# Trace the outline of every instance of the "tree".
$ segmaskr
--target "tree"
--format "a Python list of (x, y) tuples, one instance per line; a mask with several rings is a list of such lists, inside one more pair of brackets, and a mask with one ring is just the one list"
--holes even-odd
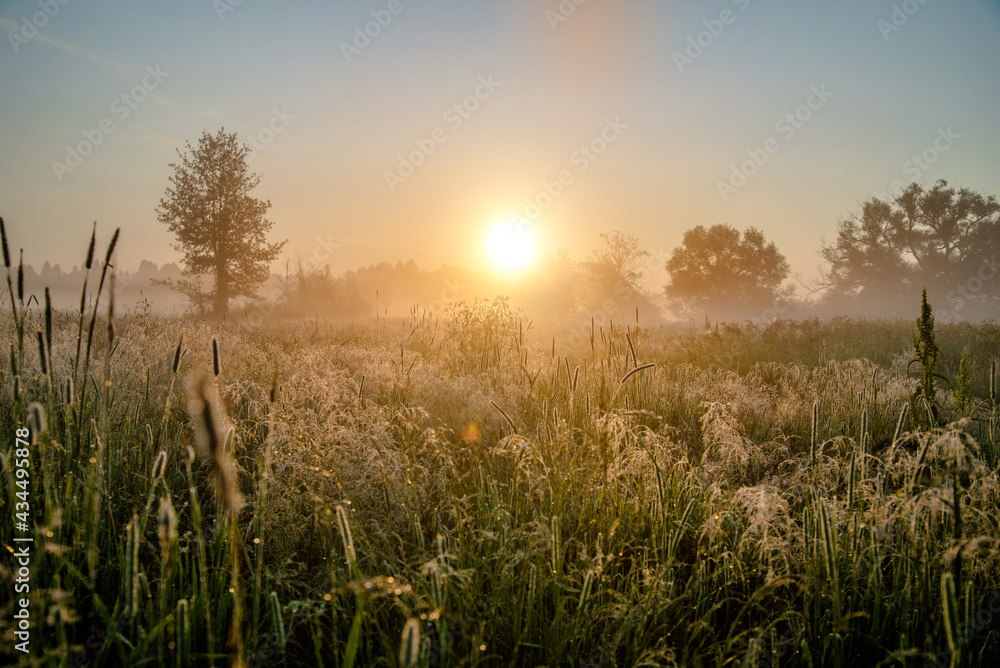
[(640, 311), (646, 318), (657, 317), (659, 310), (641, 285), (651, 265), (649, 252), (641, 247), (638, 238), (616, 230), (609, 233), (600, 233), (601, 245), (591, 253), (589, 258), (579, 264), (579, 277), (578, 302), (584, 313), (598, 321), (631, 319), (633, 313), (638, 320)]
[(941, 180), (928, 190), (914, 182), (890, 202), (874, 198), (863, 203), (859, 211), (838, 222), (838, 237), (831, 243), (824, 242), (820, 253), (830, 266), (819, 287), (827, 290), (826, 300), (863, 303), (870, 307), (895, 306), (915, 295), (925, 284), (935, 301), (947, 301), (955, 310), (948, 315), (957, 315), (970, 303), (985, 303), (1000, 296), (1000, 280), (993, 280), (996, 251), (1000, 245), (1000, 206), (992, 195), (987, 197), (967, 189), (956, 190)]
[(781, 286), (789, 273), (789, 264), (773, 242), (767, 242), (761, 232), (750, 226), (743, 234), (730, 225), (716, 225), (709, 228), (698, 226), (685, 232), (682, 245), (674, 250), (665, 265), (671, 281), (665, 287), (665, 294), (670, 304), (683, 311), (708, 311), (709, 307), (727, 317), (748, 317), (760, 313), (788, 294)]
[[(168, 165), (175, 171), (157, 209), (158, 220), (166, 225), (179, 241), (173, 248), (184, 253), (184, 275), (189, 278), (168, 284), (188, 297), (196, 307), (205, 311), (210, 303), (217, 318), (227, 316), (230, 299), (255, 296), (257, 288), (270, 276), (269, 266), (277, 257), (285, 242), (267, 244), (265, 236), (274, 224), (264, 217), (272, 203), (252, 197), (249, 192), (259, 184), (260, 176), (249, 172), (247, 160), (250, 149), (237, 141), (236, 133), (228, 134), (222, 128), (214, 136), (204, 131), (196, 147), (186, 143), (186, 152), (177, 151), (182, 162)], [(201, 276), (214, 276), (212, 292), (205, 290)]]
[(649, 253), (641, 249), (638, 239), (631, 235), (616, 230), (609, 233), (600, 233), (601, 246), (592, 252), (591, 258), (583, 263), (583, 270), (592, 284), (605, 294), (617, 294), (640, 291), (639, 281), (644, 277), (640, 265), (643, 260), (649, 257)]
[(283, 283), (283, 303), (281, 311), (283, 315), (297, 317), (308, 316), (331, 315), (336, 305), (336, 295), (337, 291), (336, 280), (332, 275), (329, 264), (318, 267), (308, 260), (304, 261), (297, 255), (294, 270), (290, 270), (291, 260), (285, 261), (285, 275)]

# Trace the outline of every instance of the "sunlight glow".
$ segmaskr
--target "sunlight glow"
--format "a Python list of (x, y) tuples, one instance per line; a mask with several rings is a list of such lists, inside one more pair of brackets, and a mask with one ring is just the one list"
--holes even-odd
[(526, 222), (507, 219), (493, 226), (488, 233), (484, 243), (487, 256), (496, 269), (505, 273), (515, 273), (525, 270), (533, 264), (537, 256), (538, 249), (535, 236)]

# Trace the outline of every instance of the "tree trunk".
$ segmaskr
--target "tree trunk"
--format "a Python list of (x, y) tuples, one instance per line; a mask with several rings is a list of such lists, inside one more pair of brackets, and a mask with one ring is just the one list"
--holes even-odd
[(214, 317), (218, 319), (225, 318), (228, 314), (229, 288), (229, 280), (228, 271), (224, 264), (220, 263), (216, 269), (216, 285), (214, 305)]

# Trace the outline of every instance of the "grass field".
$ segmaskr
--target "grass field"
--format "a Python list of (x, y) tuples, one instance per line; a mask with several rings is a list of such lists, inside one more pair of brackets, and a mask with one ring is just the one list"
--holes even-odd
[[(918, 381), (907, 377), (913, 322), (778, 322), (766, 330), (722, 325), (717, 333), (652, 331), (620, 323), (594, 323), (581, 350), (539, 333), (501, 303), (464, 305), (445, 319), (331, 325), (323, 322), (242, 327), (137, 315), (115, 316), (52, 312), (16, 302), (1, 327), (12, 358), (0, 376), (0, 459), (3, 483), (0, 543), (13, 553), (18, 535), (33, 535), (29, 594), (13, 595), (14, 559), (1, 561), (0, 657), (19, 665), (478, 666), (856, 666), (995, 665), (1000, 658), (1000, 491), (996, 394), (989, 377), (1000, 334), (996, 325), (938, 327), (939, 373), (954, 383), (963, 347), (968, 347), (974, 401), (961, 414), (942, 380), (934, 420), (910, 398)], [(28, 486), (17, 485), (15, 429), (32, 425)], [(18, 600), (30, 601), (30, 654), (15, 651)], [(10, 519), (26, 497), (32, 529), (21, 534)]]

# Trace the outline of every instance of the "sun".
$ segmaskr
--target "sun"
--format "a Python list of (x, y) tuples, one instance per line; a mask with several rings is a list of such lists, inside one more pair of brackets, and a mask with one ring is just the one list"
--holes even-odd
[(487, 256), (495, 268), (504, 273), (517, 273), (525, 270), (533, 264), (537, 256), (537, 244), (535, 236), (528, 224), (522, 221), (509, 219), (498, 223), (489, 230), (485, 240), (485, 248)]

